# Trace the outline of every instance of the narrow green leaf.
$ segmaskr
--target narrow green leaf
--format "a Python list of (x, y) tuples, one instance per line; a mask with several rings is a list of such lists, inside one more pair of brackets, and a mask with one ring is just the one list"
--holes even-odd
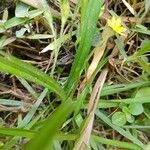
[(33, 11), (29, 11), (29, 17), (21, 18), (14, 17), (5, 22), (4, 25), (5, 28), (8, 29), (12, 27), (14, 27), (18, 25), (22, 24), (38, 16), (42, 14), (44, 12), (41, 10), (31, 10)]
[(6, 36), (2, 36), (0, 39), (0, 49), (3, 48), (3, 45), (7, 38)]
[(47, 39), (55, 37), (53, 35), (45, 34), (32, 34), (34, 35), (22, 36), (20, 38), (35, 39)]
[(39, 132), (39, 136), (35, 136), (29, 143), (26, 148), (26, 150), (42, 150), (51, 149), (52, 144), (53, 140), (53, 139), (58, 131), (58, 130), (66, 120), (68, 116), (72, 113), (74, 109), (75, 103), (68, 101), (66, 101), (62, 103), (56, 110), (47, 120), (42, 128)]
[(138, 62), (141, 66), (143, 70), (145, 70), (149, 75), (150, 73), (150, 66), (147, 64), (149, 63), (147, 63), (143, 60), (142, 59), (138, 59)]
[(34, 131), (22, 129), (12, 128), (0, 128), (0, 134), (4, 135), (13, 136), (19, 136), (24, 137), (31, 138), (37, 133)]
[(138, 26), (138, 27), (133, 28), (135, 29), (131, 29), (131, 31), (141, 33), (148, 35), (150, 35), (150, 30), (146, 29), (144, 29)]
[(7, 38), (4, 42), (2, 46), (2, 47), (6, 46), (11, 43), (15, 41), (17, 39), (14, 37), (9, 37), (11, 38)]
[(27, 90), (32, 96), (33, 98), (37, 99), (38, 97), (38, 95), (29, 83), (24, 79), (18, 77), (18, 79), (21, 83)]
[(102, 91), (101, 96), (110, 95), (115, 93), (119, 93), (120, 92), (130, 90), (128, 89), (133, 89), (139, 87), (145, 86), (150, 84), (150, 82), (148, 81), (146, 82), (141, 82), (137, 83), (139, 82), (135, 83), (121, 84), (115, 85), (105, 86)]
[(62, 88), (61, 88), (57, 82), (46, 74), (43, 73), (43, 72), (36, 68), (12, 56), (8, 55), (5, 57), (0, 56), (0, 71), (6, 72), (23, 78), (36, 83), (43, 86), (49, 88), (47, 89), (51, 90), (60, 96), (62, 100), (66, 100), (66, 95)]
[(133, 56), (128, 57), (127, 61), (130, 61), (135, 60), (136, 62), (137, 58), (150, 51), (150, 41), (148, 40), (144, 40), (141, 45), (139, 50), (132, 55)]
[(138, 146), (132, 143), (119, 141), (115, 140), (114, 140), (103, 138), (99, 136), (93, 135), (93, 137), (95, 141), (103, 144), (110, 145), (116, 147), (118, 147), (128, 149), (139, 150), (143, 150), (143, 148), (141, 148)]
[(69, 0), (61, 0), (60, 6), (61, 10), (61, 14), (62, 26), (64, 26), (69, 16), (70, 8), (69, 4)]
[[(109, 139), (101, 137), (96, 135), (92, 135), (92, 139), (93, 138), (95, 142), (109, 145), (122, 148), (126, 148), (136, 150), (134, 149), (138, 150), (142, 150), (142, 148), (141, 148), (135, 144), (127, 142), (125, 142), (114, 140)], [(11, 128), (0, 128), (0, 134), (2, 134), (10, 136), (18, 135), (19, 136), (30, 138), (34, 137), (36, 135), (37, 137), (37, 130), (36, 132), (34, 131), (21, 129)], [(75, 134), (69, 134), (59, 133), (56, 135), (56, 139), (64, 141), (62, 140), (69, 140), (67, 141), (73, 140), (77, 140), (75, 139), (79, 136)]]
[(43, 89), (43, 91), (37, 100), (31, 108), (31, 109), (26, 115), (21, 122), (18, 123), (18, 127), (21, 128), (26, 127), (28, 123), (29, 123), (36, 112), (41, 103), (45, 97), (48, 91), (46, 88), (44, 91)]
[(117, 38), (115, 41), (117, 47), (124, 58), (127, 59), (127, 55), (124, 48), (124, 44), (121, 39), (119, 35), (116, 34)]
[(94, 0), (89, 0), (87, 6), (86, 14), (84, 18), (83, 25), (83, 27), (81, 31), (81, 39), (79, 47), (75, 56), (75, 59), (72, 66), (69, 78), (66, 84), (65, 88), (68, 93), (72, 92), (73, 94), (80, 78), (80, 76), (84, 67), (86, 60), (87, 62), (87, 57), (90, 51), (90, 50), (92, 43), (93, 38), (96, 30), (96, 26), (97, 22), (100, 12), (102, 4), (102, 2), (101, 0), (97, 0), (93, 1)]
[(31, 106), (31, 104), (23, 102), (24, 101), (20, 101), (8, 99), (0, 99), (0, 105), (13, 106), (21, 106), (19, 107), (24, 106)]
[(84, 23), (84, 18), (86, 14), (87, 7), (88, 3), (88, 0), (81, 0), (81, 28), (80, 26), (81, 30), (82, 30)]
[(146, 40), (144, 41), (143, 41), (141, 46), (137, 53), (135, 54), (139, 56), (145, 54), (145, 53), (150, 51), (150, 40)]
[(71, 32), (73, 33), (69, 33), (62, 36), (57, 39), (53, 42), (51, 43), (43, 49), (40, 53), (42, 53), (46, 52), (50, 50), (56, 50), (54, 49), (58, 46), (59, 47), (65, 42), (73, 36), (76, 32)]

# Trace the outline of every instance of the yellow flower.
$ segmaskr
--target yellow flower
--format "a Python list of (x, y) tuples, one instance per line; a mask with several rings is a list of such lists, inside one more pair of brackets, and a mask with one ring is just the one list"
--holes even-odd
[(122, 26), (121, 22), (121, 18), (113, 16), (110, 20), (107, 21), (108, 26), (112, 28), (115, 32), (121, 35), (126, 35), (123, 33), (127, 30)]

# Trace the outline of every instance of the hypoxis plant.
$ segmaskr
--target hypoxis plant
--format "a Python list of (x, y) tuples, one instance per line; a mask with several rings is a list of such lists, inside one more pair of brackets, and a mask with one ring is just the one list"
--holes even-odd
[[(120, 17), (113, 17), (109, 20), (107, 22), (102, 34), (102, 39), (91, 52), (92, 44), (97, 28), (97, 22), (100, 16), (102, 10), (101, 8), (104, 1), (98, 0), (82, 0), (77, 7), (81, 8), (80, 34), (74, 60), (68, 79), (66, 81), (65, 87), (62, 87), (56, 80), (34, 67), (14, 57), (3, 52), (1, 52), (0, 61), (0, 70), (4, 72), (18, 76), (42, 86), (45, 88), (39, 97), (36, 94), (37, 100), (33, 105), (30, 110), (22, 120), (20, 119), (16, 129), (1, 128), (0, 133), (7, 135), (13, 135), (13, 138), (8, 141), (3, 147), (6, 149), (11, 149), (22, 136), (28, 138), (26, 146), (26, 150), (39, 149), (49, 149), (60, 148), (62, 143), (68, 145), (65, 147), (72, 149), (78, 149), (78, 146), (90, 145), (93, 149), (96, 145), (105, 144), (130, 149), (141, 149), (144, 145), (139, 139), (135, 137), (129, 132), (118, 126), (113, 122), (102, 112), (96, 108), (103, 108), (100, 100), (100, 106), (99, 104), (100, 95), (105, 96), (145, 85), (145, 82), (128, 85), (117, 85), (119, 87), (107, 86), (102, 90), (106, 78), (108, 73), (108, 68), (102, 69), (108, 62), (108, 56), (103, 57), (105, 53), (107, 44), (109, 38), (115, 35), (119, 37), (125, 35), (126, 30), (123, 25)], [(53, 42), (49, 44), (47, 48), (55, 53), (55, 63), (53, 69), (55, 69), (59, 48), (65, 41), (73, 36), (76, 31), (72, 34), (65, 34), (65, 25), (70, 23), (68, 19), (71, 15), (71, 11), (69, 1), (66, 0), (60, 1), (61, 11), (60, 13), (56, 13), (47, 5), (46, 1), (33, 1), (38, 5), (34, 5), (28, 0), (21, 0), (24, 2), (32, 6), (41, 9), (30, 12), (27, 8), (28, 17), (19, 18), (15, 17), (9, 20), (4, 23), (4, 29), (7, 30), (15, 26), (28, 22), (36, 16), (41, 15), (47, 21), (48, 27), (52, 33), (52, 35), (44, 36), (48, 38), (53, 38)], [(123, 142), (104, 138), (93, 134), (92, 131), (92, 126), (95, 114), (103, 121), (132, 142)], [(50, 104), (37, 116), (35, 113), (39, 106), (47, 95), (51, 95), (53, 93), (49, 100)], [(60, 35), (56, 35), (54, 28), (53, 21), (58, 17), (61, 21), (61, 28)], [(108, 108), (113, 106), (118, 107), (115, 102), (108, 106), (107, 102), (103, 100), (103, 107)], [(81, 73), (85, 79), (81, 88), (81, 91), (77, 90), (78, 84), (80, 87)], [(30, 36), (33, 40), (43, 38), (43, 36), (35, 35), (37, 36)], [(84, 120), (82, 116), (83, 109), (88, 110)], [(94, 56), (92, 62), (88, 65), (89, 60), (94, 52)], [(53, 107), (51, 101), (56, 102), (55, 107)], [(86, 95), (90, 95), (90, 101), (87, 102), (88, 96)], [(84, 103), (90, 103), (89, 104), (87, 109)], [(69, 141), (67, 144), (62, 141)], [(3, 49), (3, 43), (0, 47)], [(45, 118), (42, 120), (40, 122), (40, 118)], [(77, 26), (72, 25), (76, 29)], [(52, 70), (51, 76), (53, 76), (53, 72)], [(13, 21), (17, 24), (12, 24)], [(22, 38), (29, 38), (25, 36)], [(70, 131), (71, 127), (74, 129)], [(4, 37), (0, 40), (3, 41)], [(82, 103), (84, 105), (78, 105)], [(123, 110), (125, 112), (125, 106)], [(97, 80), (97, 76), (99, 76)]]
[[(90, 50), (91, 45), (92, 41), (92, 37), (93, 37), (95, 32), (97, 21), (99, 16), (102, 3), (102, 2), (98, 0), (94, 1), (90, 0), (89, 2), (85, 2), (87, 3), (87, 7), (85, 9), (86, 13), (86, 17), (82, 19), (83, 25), (83, 29), (81, 33), (81, 39), (79, 47), (77, 51), (70, 76), (69, 80), (68, 78), (68, 83), (65, 92), (56, 81), (44, 73), (28, 64), (27, 64), (12, 56), (8, 55), (3, 52), (1, 52), (0, 61), (0, 70), (23, 78), (36, 83), (43, 86), (53, 92), (57, 94), (58, 94), (59, 98), (62, 102), (62, 104), (55, 109), (54, 113), (51, 114), (45, 122), (39, 132), (40, 136), (36, 136), (27, 144), (27, 148), (25, 149), (43, 149), (52, 148), (52, 143), (55, 136), (58, 131), (58, 130), (66, 120), (69, 115), (75, 110), (75, 102), (71, 101), (73, 100), (67, 96), (71, 92), (75, 91), (75, 89), (80, 78), (80, 74), (83, 69), (84, 64), (86, 59), (85, 58), (87, 57)], [(19, 18), (15, 17), (7, 22), (5, 22), (4, 28), (7, 27), (7, 29), (11, 27), (9, 23), (9, 22), (13, 21), (18, 20), (17, 24), (15, 25), (21, 24), (27, 21), (28, 19), (27, 17)], [(48, 13), (47, 9), (49, 9), (44, 1), (40, 4), (44, 6), (43, 7), (39, 5), (35, 6), (40, 8), (41, 9), (42, 9), (40, 13)], [(64, 25), (66, 21), (63, 16), (67, 14), (63, 10), (64, 8), (65, 10), (64, 5), (69, 2), (65, 1), (64, 1), (62, 5), (62, 9), (63, 13), (65, 13), (62, 17), (62, 29)], [(8, 142), (8, 144), (6, 144), (5, 148), (11, 147)], [(31, 3), (28, 0), (27, 3)], [(29, 16), (30, 18), (30, 13)], [(51, 23), (50, 26), (51, 28)]]

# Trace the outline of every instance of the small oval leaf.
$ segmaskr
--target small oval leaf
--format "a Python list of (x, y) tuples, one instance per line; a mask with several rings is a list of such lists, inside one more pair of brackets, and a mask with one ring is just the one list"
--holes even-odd
[(132, 103), (129, 105), (129, 109), (131, 114), (137, 116), (135, 115), (139, 115), (144, 112), (144, 109), (142, 104), (140, 103)]
[(126, 124), (126, 118), (125, 113), (121, 112), (117, 112), (113, 114), (112, 119), (112, 123), (118, 126), (122, 126)]

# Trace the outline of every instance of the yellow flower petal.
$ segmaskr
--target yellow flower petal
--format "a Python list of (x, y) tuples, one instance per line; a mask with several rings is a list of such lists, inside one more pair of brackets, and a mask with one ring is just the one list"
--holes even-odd
[(111, 26), (111, 20), (108, 20), (107, 22), (108, 26), (112, 27)]
[(116, 26), (121, 26), (121, 20), (118, 16), (118, 18), (116, 18)]
[(113, 16), (112, 18), (107, 21), (108, 26), (112, 28), (115, 32), (121, 34), (127, 30), (121, 25), (121, 18)]

